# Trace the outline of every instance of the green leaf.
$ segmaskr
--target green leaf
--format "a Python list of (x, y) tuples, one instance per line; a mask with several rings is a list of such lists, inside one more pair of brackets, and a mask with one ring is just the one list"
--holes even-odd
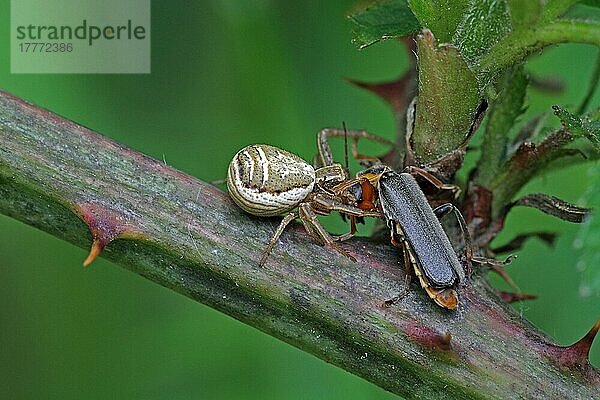
[(474, 64), (480, 58), (493, 46), (511, 31), (511, 19), (506, 0), (480, 0), (472, 2), (470, 7), (467, 11), (464, 18), (458, 26), (452, 41), (460, 50), (461, 54), (470, 64)]
[(406, 0), (386, 0), (374, 4), (360, 11), (348, 16), (353, 25), (353, 37), (352, 41), (361, 49), (373, 44), (381, 40), (401, 37), (416, 33), (420, 30), (421, 26), (409, 7)]
[(584, 221), (591, 214), (591, 209), (578, 206), (567, 202), (555, 197), (541, 193), (540, 193), (526, 195), (511, 203), (508, 207), (509, 209), (515, 206), (525, 206), (535, 208), (545, 213), (569, 222), (580, 223)]
[(542, 4), (541, 0), (508, 0), (508, 2), (513, 29), (517, 30), (522, 29), (530, 29), (539, 22), (542, 11)]
[(598, 213), (600, 210), (600, 164), (596, 163), (593, 167), (589, 168), (588, 173), (588, 180), (589, 184), (587, 192), (584, 195), (581, 203), (594, 209), (590, 218), (585, 222), (581, 226), (574, 242), (574, 248), (580, 251), (580, 255), (577, 264), (577, 268), (581, 273), (580, 292), (582, 296), (586, 296), (593, 295), (600, 296), (600, 217)]
[(549, 22), (565, 14), (572, 6), (581, 0), (547, 0), (544, 6), (543, 15), (542, 17), (544, 21)]
[(597, 150), (600, 150), (600, 121), (596, 119), (591, 119), (587, 116), (577, 117), (559, 106), (555, 105), (553, 108), (555, 115), (561, 120), (561, 124), (575, 137), (584, 137), (590, 140)]
[(458, 25), (463, 18), (468, 8), (470, 1), (466, 0), (408, 0), (409, 5), (415, 15), (423, 27), (431, 30), (434, 35), (440, 43), (450, 43)]
[(563, 14), (562, 18), (567, 19), (592, 20), (596, 21), (600, 20), (600, 0), (597, 0), (595, 4), (587, 4), (584, 2), (579, 2), (569, 9)]
[[(590, 218), (581, 226), (574, 244), (575, 248), (581, 250), (581, 255), (577, 264), (577, 269), (582, 272), (580, 292), (584, 296), (595, 295), (600, 297), (600, 217), (598, 213), (600, 209), (600, 164), (596, 163), (588, 171), (588, 180), (589, 184), (587, 192), (583, 196), (582, 203), (594, 210)], [(597, 155), (600, 149), (599, 143), (600, 139), (600, 108), (581, 117), (576, 116), (555, 105), (554, 110), (564, 127), (571, 131), (573, 135), (583, 136), (589, 139), (593, 143)]]
[[(586, 159), (597, 159), (600, 154), (600, 149), (598, 145), (600, 138), (600, 113), (590, 113), (580, 118), (557, 106), (553, 106), (554, 111), (561, 119), (563, 127), (555, 130), (547, 136), (538, 144), (528, 141), (522, 142), (486, 187), (494, 193), (492, 206), (492, 210), (497, 216), (502, 209), (517, 193), (524, 185), (534, 177), (557, 166), (562, 166)], [(579, 138), (588, 139), (578, 141)], [(582, 148), (581, 144), (588, 146)]]
[(600, 8), (600, 0), (584, 0), (579, 2), (581, 3), (579, 4), (588, 5), (586, 6), (596, 7)]

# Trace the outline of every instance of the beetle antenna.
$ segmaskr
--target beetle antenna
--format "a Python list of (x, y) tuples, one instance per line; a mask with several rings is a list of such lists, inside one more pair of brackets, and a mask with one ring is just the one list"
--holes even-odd
[(344, 139), (345, 159), (345, 170), (347, 175), (349, 176), (349, 165), (348, 146), (348, 134), (345, 122), (343, 120), (342, 124), (344, 132)]

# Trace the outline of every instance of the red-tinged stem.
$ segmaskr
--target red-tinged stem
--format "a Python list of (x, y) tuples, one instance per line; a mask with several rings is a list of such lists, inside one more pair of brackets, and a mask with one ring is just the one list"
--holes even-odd
[(88, 249), (93, 239), (105, 241), (102, 256), (162, 285), (223, 312), (406, 398), (592, 398), (600, 392), (600, 374), (588, 364), (560, 365), (562, 357), (552, 357), (556, 345), (517, 314), (496, 295), (483, 273), (466, 280), (459, 289), (460, 305), (455, 312), (437, 307), (415, 283), (408, 294), (391, 308), (381, 307), (383, 301), (402, 291), (404, 283), (402, 258), (390, 244), (353, 239), (341, 245), (359, 260), (354, 263), (330, 249), (319, 246), (299, 228), (288, 229), (264, 266), (258, 266), (258, 259), (279, 221), (252, 217), (241, 212), (221, 190), (120, 145), (85, 128), (0, 91), (0, 212)]

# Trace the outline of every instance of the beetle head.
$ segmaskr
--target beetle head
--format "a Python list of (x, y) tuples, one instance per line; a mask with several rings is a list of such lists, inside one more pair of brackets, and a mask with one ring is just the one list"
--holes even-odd
[(368, 179), (371, 183), (375, 185), (383, 174), (393, 170), (389, 166), (382, 164), (378, 164), (357, 173), (357, 179)]

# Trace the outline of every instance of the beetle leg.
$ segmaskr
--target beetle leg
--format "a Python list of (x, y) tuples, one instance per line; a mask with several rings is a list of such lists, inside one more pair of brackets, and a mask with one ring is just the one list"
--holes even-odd
[(465, 248), (467, 259), (470, 261), (474, 259), (473, 250), (472, 239), (466, 223), (462, 214), (458, 208), (451, 203), (445, 203), (433, 209), (434, 214), (440, 219), (447, 215), (451, 212), (454, 212), (456, 218), (459, 224), (463, 237), (465, 244)]
[(520, 289), (516, 285), (510, 276), (505, 272), (504, 266), (511, 263), (513, 258), (518, 256), (511, 254), (504, 261), (500, 261), (483, 257), (473, 257), (475, 258), (471, 261), (480, 265), (485, 265), (489, 266), (492, 270), (502, 277), (512, 288), (520, 292)]
[[(464, 240), (467, 260), (471, 263), (475, 263), (481, 265), (486, 265), (491, 267), (503, 276), (511, 286), (515, 286), (511, 279), (504, 276), (502, 267), (512, 262), (512, 259), (516, 257), (515, 255), (510, 255), (503, 261), (497, 261), (497, 260), (479, 256), (475, 256), (473, 252), (473, 248), (471, 236), (463, 216), (459, 209), (451, 203), (445, 203), (433, 209), (434, 213), (439, 219), (446, 215), (451, 211), (453, 211), (459, 224)], [(459, 277), (461, 280), (465, 277)]]
[(274, 247), (277, 241), (289, 223), (298, 217), (298, 213), (292, 212), (285, 216), (282, 220), (267, 246), (263, 252), (258, 265), (263, 266), (268, 256)]
[(390, 307), (399, 301), (406, 296), (409, 292), (410, 291), (411, 275), (407, 274), (408, 275), (405, 275), (404, 287), (403, 287), (402, 291), (393, 297), (384, 301), (383, 306), (386, 307)]
[(394, 147), (395, 143), (371, 134), (364, 130), (350, 130), (346, 131), (342, 129), (332, 128), (325, 128), (317, 133), (317, 138), (319, 153), (319, 166), (333, 165), (333, 158), (330, 146), (328, 140), (329, 137), (343, 137), (346, 135), (352, 139), (352, 153), (354, 158), (360, 161), (365, 161), (373, 163), (379, 163), (379, 159), (372, 157), (359, 154), (358, 149), (358, 141), (362, 138), (388, 145)]
[(390, 241), (392, 245), (401, 249), (403, 253), (404, 259), (405, 269), (406, 275), (410, 275), (413, 269), (413, 264), (410, 257), (410, 250), (409, 246), (406, 241), (400, 225), (394, 222), (390, 230), (391, 236)]
[[(469, 262), (472, 262), (475, 258), (473, 254), (473, 248), (471, 236), (465, 221), (460, 210), (451, 203), (445, 203), (433, 209), (434, 214), (440, 219), (447, 215), (451, 212), (454, 212), (456, 218), (459, 224), (462, 233), (465, 246), (466, 257)], [(465, 265), (467, 269), (466, 273), (470, 276), (472, 272), (470, 264)], [(464, 272), (461, 274), (459, 271), (459, 280), (464, 280)]]
[(434, 214), (436, 215), (439, 220), (448, 214), (453, 211), (454, 206), (450, 203), (445, 203), (433, 209)]
[(407, 243), (404, 239), (403, 234), (397, 224), (394, 224), (391, 230), (391, 242), (395, 247), (399, 247), (402, 251), (404, 260), (405, 270), (405, 280), (403, 290), (398, 294), (390, 299), (384, 301), (383, 305), (386, 307), (390, 307), (408, 294), (410, 288), (411, 274), (414, 269), (414, 264), (410, 256), (410, 250)]
[[(469, 262), (473, 262), (476, 258), (473, 254), (473, 250), (472, 239), (466, 223), (460, 211), (457, 207), (450, 203), (445, 203), (433, 209), (434, 214), (440, 219), (452, 211), (455, 215), (462, 233), (465, 246), (466, 257)], [(464, 280), (464, 272), (457, 271), (459, 274), (459, 279), (460, 281)], [(470, 276), (471, 271), (467, 271)]]
[[(500, 261), (490, 258), (473, 255), (473, 249), (471, 236), (466, 223), (462, 214), (455, 206), (451, 204), (452, 210), (453, 210), (458, 221), (465, 240), (465, 245), (467, 258), (470, 262), (475, 263), (482, 265), (486, 265), (490, 266), (495, 269), (501, 269), (502, 267), (511, 263), (513, 258), (515, 258), (518, 256), (512, 254), (507, 257), (504, 261)], [(445, 205), (440, 206), (435, 208), (438, 209), (444, 207)]]
[(355, 258), (335, 243), (334, 239), (325, 229), (319, 221), (316, 214), (309, 203), (300, 203), (298, 207), (299, 216), (307, 232), (311, 236), (323, 244), (333, 248), (341, 254), (356, 262)]
[[(404, 262), (406, 270), (404, 284), (402, 291), (393, 297), (384, 301), (383, 305), (386, 307), (390, 307), (396, 303), (407, 295), (410, 289), (411, 277), (411, 273), (414, 267), (412, 263), (406, 247), (406, 243), (403, 243), (400, 247), (403, 253)], [(395, 239), (392, 239), (392, 244), (397, 245)]]
[(460, 189), (457, 185), (447, 184), (444, 183), (428, 171), (422, 168), (414, 166), (407, 166), (404, 171), (414, 176), (417, 176), (423, 178), (433, 186), (440, 192), (445, 191), (449, 191), (455, 200), (460, 194)]
[(403, 245), (402, 242), (397, 240), (392, 236), (391, 240), (390, 241), (393, 246), (403, 249)]
[(477, 256), (475, 256), (470, 260), (478, 264), (491, 266), (492, 268), (501, 267), (502, 267), (511, 263), (513, 259), (517, 257), (518, 256), (514, 254), (510, 254), (504, 261), (500, 261), (490, 258), (483, 257)]

